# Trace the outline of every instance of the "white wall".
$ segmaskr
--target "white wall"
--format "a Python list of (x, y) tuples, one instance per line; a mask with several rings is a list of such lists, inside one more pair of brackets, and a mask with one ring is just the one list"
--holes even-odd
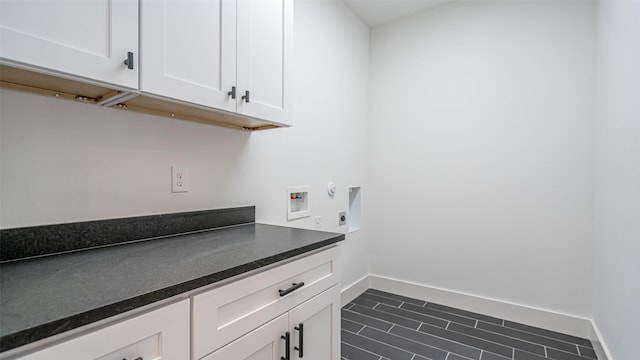
[(640, 311), (637, 304), (640, 297), (640, 66), (640, 2), (598, 1), (597, 55), (598, 85), (598, 110), (596, 124), (595, 236), (594, 241), (594, 321), (608, 347), (611, 357), (620, 360), (637, 358), (637, 343), (640, 338)]
[(374, 245), (371, 271), (375, 274), (564, 313), (587, 317), (591, 314), (593, 133), (595, 4), (589, 2), (453, 2), (421, 14), (372, 30), (372, 112), (368, 233)]
[[(246, 205), (256, 204), (257, 221), (313, 229), (313, 218), (286, 222), (286, 185), (312, 185), (312, 216), (322, 216), (322, 230), (345, 232), (347, 227), (338, 227), (338, 212), (348, 209), (347, 185), (361, 185), (366, 192), (366, 124), (368, 114), (369, 30), (342, 2), (297, 1), (295, 7), (295, 84), (294, 127), (250, 134), (202, 124), (131, 113), (4, 90), (0, 91), (0, 226), (4, 228)], [(350, 235), (343, 244), (343, 283), (348, 284), (368, 273), (364, 230)], [(170, 168), (173, 164), (189, 166), (190, 193), (174, 194), (170, 193)], [(337, 186), (336, 196), (332, 199), (326, 194), (326, 184), (333, 180)]]

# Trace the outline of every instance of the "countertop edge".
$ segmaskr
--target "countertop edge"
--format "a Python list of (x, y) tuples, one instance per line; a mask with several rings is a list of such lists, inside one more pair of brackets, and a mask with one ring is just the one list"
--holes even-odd
[(0, 353), (16, 349), (22, 346), (30, 344), (76, 329), (158, 302), (240, 275), (266, 266), (334, 244), (346, 239), (345, 234), (340, 234), (331, 238), (260, 259), (178, 284), (154, 291), (138, 296), (60, 319), (0, 337)]

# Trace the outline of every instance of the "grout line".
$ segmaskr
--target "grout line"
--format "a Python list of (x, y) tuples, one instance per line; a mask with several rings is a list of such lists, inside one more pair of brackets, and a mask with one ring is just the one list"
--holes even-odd
[(576, 348), (578, 352), (578, 355), (581, 356), (582, 356), (580, 350), (580, 349), (578, 345), (579, 344), (576, 344)]
[(503, 318), (502, 323), (503, 328), (505, 325), (505, 321)]
[(403, 307), (401, 306), (405, 304), (405, 303), (403, 300), (400, 305), (396, 307), (400, 308)]
[(512, 359), (515, 359), (515, 348), (512, 348)]
[(365, 329), (367, 327), (364, 325), (363, 324), (362, 328), (355, 333), (357, 335), (359, 335), (361, 331)]
[(392, 327), (388, 329), (390, 330), (386, 331), (387, 333), (391, 333), (389, 332), (397, 325), (394, 323), (392, 323)]
[(448, 321), (447, 325), (445, 326), (445, 330), (450, 330), (448, 329), (450, 324), (451, 324), (451, 321)]
[(475, 328), (477, 328), (478, 324), (478, 320), (476, 320), (474, 327)]
[(545, 345), (544, 347), (545, 357), (548, 357), (547, 347)]
[(448, 359), (450, 354), (452, 353), (448, 352), (444, 360), (447, 360)]

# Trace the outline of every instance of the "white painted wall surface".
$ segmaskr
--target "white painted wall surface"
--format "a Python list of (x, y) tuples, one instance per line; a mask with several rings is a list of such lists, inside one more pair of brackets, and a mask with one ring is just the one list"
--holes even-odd
[(594, 257), (594, 321), (610, 353), (610, 359), (622, 360), (638, 358), (637, 343), (640, 338), (638, 301), (640, 294), (640, 1), (598, 1), (597, 57), (598, 83), (598, 109), (596, 123), (595, 216)]
[(587, 2), (454, 2), (372, 30), (372, 103), (370, 188), (368, 194), (368, 233), (374, 245), (371, 270), (374, 274), (563, 313), (587, 317), (591, 312), (593, 172), (593, 133), (595, 4)]
[[(302, 1), (295, 3), (295, 86), (294, 127), (250, 134), (218, 127), (102, 108), (5, 90), (0, 91), (0, 226), (4, 228), (248, 205), (256, 204), (258, 222), (314, 228), (313, 216), (322, 216), (322, 230), (346, 232), (346, 226), (338, 227), (338, 212), (348, 210), (348, 185), (362, 186), (366, 196), (367, 146), (365, 128), (368, 115), (369, 61), (369, 30), (342, 2)], [(368, 273), (364, 230), (348, 235), (343, 244), (343, 284), (348, 284)], [(312, 209), (310, 218), (286, 222), (286, 185), (311, 185)], [(170, 193), (170, 168), (173, 164), (189, 167), (190, 193)], [(330, 180), (338, 186), (335, 198), (328, 198), (325, 187)]]

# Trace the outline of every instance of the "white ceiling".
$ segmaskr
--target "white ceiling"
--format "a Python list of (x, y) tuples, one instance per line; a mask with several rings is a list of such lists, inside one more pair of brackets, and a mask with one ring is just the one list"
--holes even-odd
[(452, 0), (344, 0), (347, 4), (368, 26), (372, 28), (425, 10)]

